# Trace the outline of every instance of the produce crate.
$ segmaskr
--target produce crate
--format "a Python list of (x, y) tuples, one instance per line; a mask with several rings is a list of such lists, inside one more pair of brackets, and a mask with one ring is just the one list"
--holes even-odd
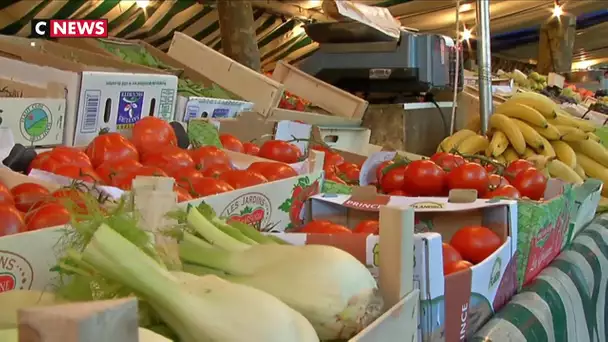
[(314, 106), (319, 107), (333, 115), (355, 119), (361, 119), (367, 108), (368, 102), (358, 97), (320, 80), (280, 60), (273, 71), (272, 78), (285, 86), (285, 90), (308, 101)]
[(207, 46), (180, 32), (175, 32), (168, 52), (169, 56), (190, 67), (225, 89), (232, 92), (244, 100), (254, 103), (254, 110), (264, 115), (268, 115), (272, 109), (276, 108), (283, 94), (284, 86), (270, 78), (246, 67)]
[[(354, 188), (352, 195), (321, 194), (310, 198), (306, 207), (305, 222), (314, 219), (324, 219), (353, 228), (362, 220), (378, 219), (378, 212), (388, 207), (415, 208), (415, 233), (413, 239), (414, 256), (412, 265), (415, 287), (420, 289), (420, 335), (422, 341), (460, 341), (471, 336), (516, 293), (516, 270), (517, 212), (516, 201), (490, 201), (479, 199), (469, 203), (457, 199), (462, 194), (449, 198), (413, 198), (394, 196), (378, 195), (373, 187)], [(503, 239), (503, 244), (491, 255), (468, 270), (443, 276), (442, 240), (447, 242), (459, 228), (468, 225), (483, 225), (493, 230)], [(288, 242), (303, 244), (330, 244), (348, 251), (369, 267), (373, 274), (380, 274), (380, 283), (382, 287), (382, 259), (385, 248), (382, 237), (383, 226), (381, 222), (380, 236), (360, 234), (312, 234), (286, 233), (278, 235)], [(399, 226), (395, 224), (388, 229)]]
[(0, 43), (0, 77), (6, 77), (16, 81), (43, 87), (52, 82), (63, 85), (66, 101), (66, 110), (63, 139), (64, 145), (85, 145), (103, 128), (126, 133), (143, 116), (152, 115), (173, 121), (178, 78), (158, 70), (130, 64), (112, 58), (102, 58), (97, 54), (47, 41), (20, 39), (9, 39), (1, 38)]

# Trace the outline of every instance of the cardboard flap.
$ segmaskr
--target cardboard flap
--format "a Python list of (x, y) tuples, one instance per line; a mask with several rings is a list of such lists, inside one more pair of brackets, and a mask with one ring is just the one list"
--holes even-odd
[(386, 195), (378, 194), (375, 187), (371, 186), (366, 186), (362, 187), (353, 187), (351, 195), (343, 204), (343, 206), (365, 211), (378, 211), (380, 207), (389, 203), (391, 197)]
[(41, 87), (4, 78), (0, 78), (0, 98), (64, 98), (65, 91), (64, 90), (64, 86), (58, 83), (48, 83), (46, 88)]
[(265, 119), (257, 113), (253, 112), (244, 112), (235, 118), (217, 120), (220, 124), (220, 134), (231, 134), (243, 141), (251, 141), (255, 140), (260, 141), (271, 139), (275, 132), (276, 122), (263, 120)]
[(477, 199), (478, 195), (477, 190), (471, 189), (453, 189), (449, 191), (448, 200), (449, 203), (474, 203)]
[(322, 126), (358, 127), (362, 125), (362, 120), (358, 119), (353, 119), (336, 116), (326, 115), (307, 112), (303, 112), (278, 108), (272, 110), (267, 119), (279, 121), (280, 120), (302, 121), (308, 124)]

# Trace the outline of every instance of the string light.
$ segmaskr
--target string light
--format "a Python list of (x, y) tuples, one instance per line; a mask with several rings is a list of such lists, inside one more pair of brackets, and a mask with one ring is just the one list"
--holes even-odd
[(148, 7), (150, 3), (150, 1), (148, 0), (137, 0), (135, 1), (138, 7), (144, 9)]

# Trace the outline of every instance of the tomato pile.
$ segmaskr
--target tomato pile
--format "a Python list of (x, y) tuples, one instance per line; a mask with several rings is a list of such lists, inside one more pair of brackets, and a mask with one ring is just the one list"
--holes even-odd
[(534, 200), (542, 200), (545, 191), (547, 180), (546, 175), (531, 162), (523, 159), (512, 162), (505, 168), (490, 163), (485, 165), (479, 160), (467, 160), (460, 155), (443, 152), (437, 152), (429, 160), (403, 161), (384, 161), (376, 169), (377, 188), (382, 192), (391, 195), (416, 197), (421, 196), (447, 196), (451, 189), (476, 189), (480, 198), (487, 198), (502, 197), (515, 199), (520, 198), (528, 198)]
[(458, 272), (469, 268), (483, 261), (498, 249), (502, 244), (501, 238), (489, 228), (481, 226), (467, 226), (458, 230), (452, 237), (449, 244), (444, 242), (442, 247), (444, 275)]
[(125, 190), (130, 190), (133, 179), (138, 176), (154, 176), (173, 177), (176, 181), (175, 189), (180, 202), (295, 176), (297, 172), (288, 164), (298, 162), (303, 157), (298, 147), (288, 142), (273, 140), (266, 141), (260, 147), (247, 143), (243, 143), (231, 135), (221, 135), (220, 139), (223, 145), (229, 150), (256, 155), (274, 161), (253, 163), (245, 170), (235, 169), (228, 155), (221, 149), (214, 146), (204, 146), (188, 150), (177, 147), (177, 137), (169, 123), (154, 117), (145, 117), (136, 123), (132, 132), (132, 138), (128, 139), (118, 133), (103, 133), (98, 136), (83, 150), (71, 147), (60, 146), (38, 155), (30, 165), (30, 169), (38, 169), (82, 181), (116, 187)]
[(0, 237), (8, 235), (62, 225), (69, 224), (72, 213), (83, 215), (87, 214), (86, 204), (97, 200), (86, 192), (79, 191), (75, 188), (63, 188), (52, 191), (41, 185), (27, 182), (15, 186), (9, 189), (6, 185), (0, 183), (0, 222)]
[(324, 152), (324, 165), (325, 179), (344, 185), (358, 185), (362, 165), (345, 161), (344, 157), (338, 153), (325, 146), (319, 145), (312, 145), (311, 149)]
[(364, 220), (359, 222), (352, 231), (348, 228), (342, 225), (334, 223), (328, 220), (313, 220), (301, 227), (297, 232), (304, 233), (329, 234), (349, 234), (353, 233), (358, 234), (375, 235), (379, 235), (379, 222), (376, 220)]

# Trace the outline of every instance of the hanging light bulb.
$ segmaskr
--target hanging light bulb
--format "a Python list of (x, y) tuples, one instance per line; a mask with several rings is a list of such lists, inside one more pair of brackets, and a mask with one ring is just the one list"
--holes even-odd
[(464, 41), (469, 41), (471, 39), (472, 35), (472, 33), (470, 29), (465, 28), (461, 33), (461, 39)]
[(562, 16), (563, 14), (563, 10), (562, 6), (556, 3), (554, 6), (553, 11), (553, 17), (557, 17), (558, 18)]
[(136, 5), (140, 8), (144, 9), (148, 7), (150, 3), (150, 1), (148, 0), (136, 0)]

